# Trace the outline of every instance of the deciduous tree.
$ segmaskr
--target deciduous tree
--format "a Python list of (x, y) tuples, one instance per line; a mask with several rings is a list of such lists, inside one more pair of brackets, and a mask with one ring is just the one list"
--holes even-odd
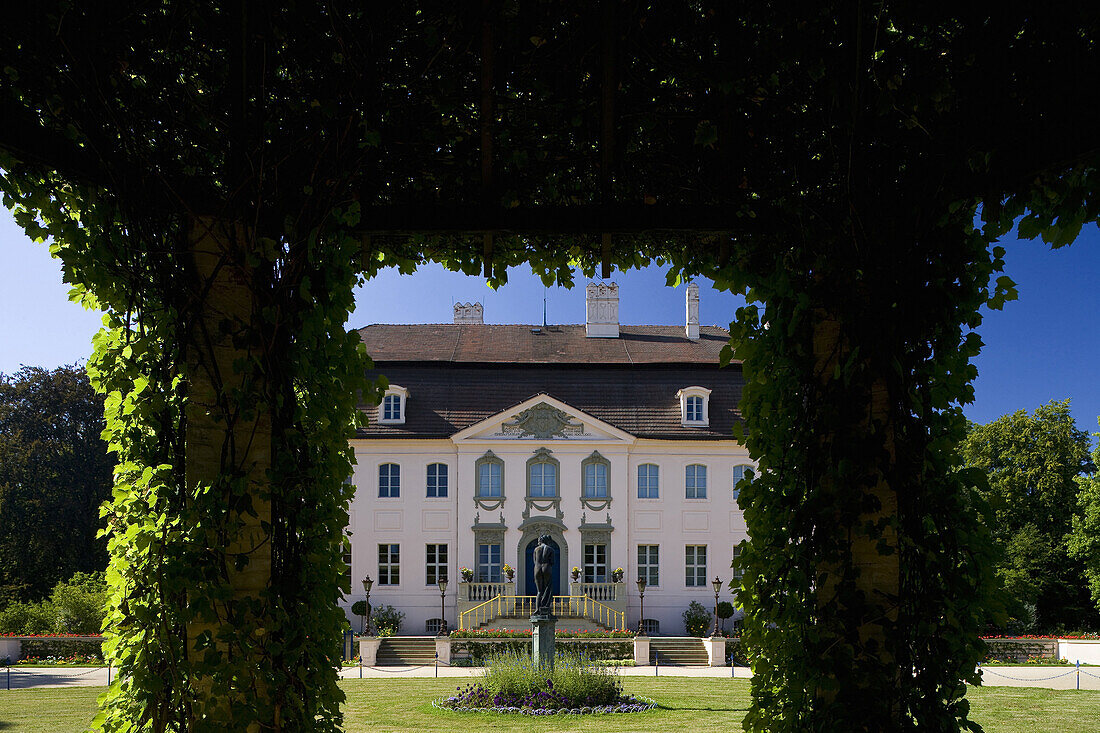
[(981, 469), (988, 476), (988, 488), (982, 492), (992, 508), (990, 525), (998, 552), (996, 574), (1016, 630), (1052, 630), (1058, 627), (1078, 628), (1092, 625), (1098, 620), (1087, 602), (1082, 565), (1068, 554), (1068, 541), (1078, 510), (1079, 478), (1095, 469), (1090, 459), (1088, 434), (1076, 427), (1068, 400), (1042, 405), (1030, 414), (1023, 409), (984, 425), (971, 425), (961, 451), (968, 465)]
[(0, 375), (0, 518), (0, 606), (7, 600), (38, 600), (47, 596), (54, 585), (78, 572), (102, 571), (107, 565), (106, 540), (96, 537), (103, 524), (99, 517), (99, 506), (110, 497), (114, 459), (101, 435), (104, 428), (103, 399), (94, 392), (82, 365), (70, 365), (51, 370), (28, 366), (11, 375)]

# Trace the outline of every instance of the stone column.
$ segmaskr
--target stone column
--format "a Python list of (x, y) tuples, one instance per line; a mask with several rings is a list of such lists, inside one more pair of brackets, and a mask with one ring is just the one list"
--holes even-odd
[(650, 663), (650, 637), (646, 635), (638, 635), (634, 637), (634, 658), (636, 666), (648, 666)]
[(539, 667), (553, 670), (554, 665), (555, 648), (556, 617), (549, 613), (530, 616), (533, 629), (532, 644), (532, 660)]

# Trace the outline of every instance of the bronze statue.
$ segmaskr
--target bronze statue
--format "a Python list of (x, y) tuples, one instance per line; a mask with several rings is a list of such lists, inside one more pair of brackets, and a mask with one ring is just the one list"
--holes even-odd
[(539, 545), (533, 550), (534, 579), (537, 593), (536, 605), (537, 613), (550, 612), (552, 603), (552, 591), (553, 568), (555, 557), (554, 548), (550, 545), (551, 539), (548, 535), (544, 535), (539, 538)]

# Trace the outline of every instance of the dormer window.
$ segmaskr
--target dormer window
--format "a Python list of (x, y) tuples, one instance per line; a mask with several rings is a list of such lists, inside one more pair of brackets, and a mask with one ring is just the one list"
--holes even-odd
[(405, 411), (408, 394), (408, 390), (400, 386), (390, 385), (385, 394), (379, 409), (379, 424), (405, 424)]
[(677, 394), (680, 401), (682, 425), (686, 427), (705, 427), (709, 425), (709, 398), (712, 391), (698, 385), (681, 389)]

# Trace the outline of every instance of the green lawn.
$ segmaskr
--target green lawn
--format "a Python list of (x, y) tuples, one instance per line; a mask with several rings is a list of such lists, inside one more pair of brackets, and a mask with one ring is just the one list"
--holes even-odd
[[(406, 731), (451, 733), (454, 729), (535, 731), (660, 731), (679, 730), (699, 733), (738, 730), (748, 702), (748, 684), (745, 680), (624, 677), (625, 690), (656, 699), (662, 708), (642, 714), (557, 718), (445, 713), (431, 708), (430, 700), (451, 692), (462, 679), (347, 680), (342, 683), (347, 694), (346, 729), (351, 733), (363, 731)], [(1100, 730), (1100, 692), (997, 687), (971, 690), (970, 697), (977, 718), (989, 733), (1053, 733)], [(103, 687), (0, 691), (0, 732), (58, 733), (82, 731), (95, 712), (95, 699)]]

